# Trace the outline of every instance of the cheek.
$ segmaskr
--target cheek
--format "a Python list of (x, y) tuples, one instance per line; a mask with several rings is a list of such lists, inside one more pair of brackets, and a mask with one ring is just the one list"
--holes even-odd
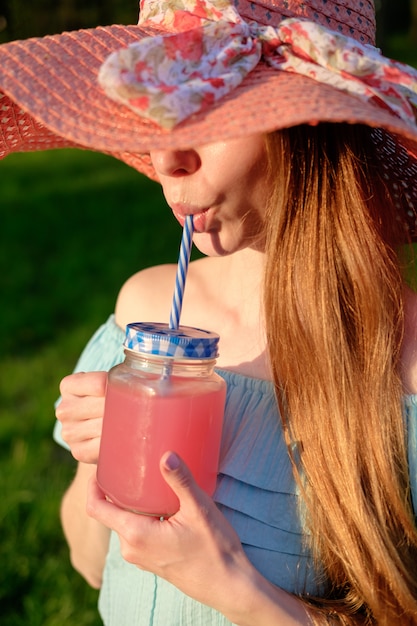
[(255, 167), (254, 170), (248, 173), (245, 185), (243, 180), (242, 182), (241, 189), (242, 199), (249, 208), (254, 220), (263, 222), (266, 214), (266, 210), (270, 195), (270, 185), (266, 174), (266, 170), (260, 171)]
[(261, 162), (254, 164), (246, 164), (248, 167), (233, 168), (228, 176), (228, 190), (241, 200), (244, 205), (250, 205), (259, 210), (263, 207), (268, 196), (268, 191), (269, 185), (267, 177), (267, 167)]

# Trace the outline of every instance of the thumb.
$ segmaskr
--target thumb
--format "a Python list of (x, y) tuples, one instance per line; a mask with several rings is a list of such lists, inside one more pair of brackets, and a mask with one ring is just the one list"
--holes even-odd
[(204, 499), (204, 494), (195, 481), (190, 470), (184, 462), (176, 453), (169, 451), (162, 456), (160, 464), (160, 468), (162, 475), (167, 483), (172, 489), (180, 500), (181, 507), (187, 504), (196, 503)]

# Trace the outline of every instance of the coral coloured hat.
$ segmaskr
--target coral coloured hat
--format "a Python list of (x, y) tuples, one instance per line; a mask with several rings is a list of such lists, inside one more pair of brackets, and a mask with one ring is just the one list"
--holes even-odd
[(8, 43), (0, 46), (0, 158), (12, 152), (62, 147), (80, 147), (111, 154), (156, 179), (149, 157), (149, 149), (162, 148), (184, 149), (215, 141), (242, 137), (250, 133), (264, 133), (301, 124), (316, 124), (320, 122), (343, 122), (365, 124), (376, 129), (373, 134), (388, 181), (401, 206), (401, 218), (408, 220), (414, 237), (417, 203), (417, 70), (383, 57), (375, 47), (375, 14), (372, 0), (169, 0), (142, 0), (138, 26), (115, 25)]

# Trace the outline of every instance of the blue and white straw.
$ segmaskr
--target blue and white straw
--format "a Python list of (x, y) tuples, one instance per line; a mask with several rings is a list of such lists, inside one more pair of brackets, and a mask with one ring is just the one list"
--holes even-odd
[(170, 329), (177, 329), (179, 325), (186, 279), (192, 246), (192, 240), (194, 228), (192, 215), (188, 215), (185, 220), (182, 237), (176, 277), (175, 287), (171, 310), (169, 326)]

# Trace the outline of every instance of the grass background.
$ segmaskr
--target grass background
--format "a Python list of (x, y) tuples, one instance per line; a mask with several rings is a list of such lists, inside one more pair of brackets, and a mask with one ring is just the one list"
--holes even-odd
[(57, 397), (60, 378), (72, 370), (77, 357), (88, 338), (113, 309), (118, 290), (126, 278), (140, 268), (157, 263), (176, 261), (181, 230), (165, 205), (159, 187), (123, 164), (109, 157), (82, 151), (65, 150), (12, 156), (0, 163), (1, 215), (0, 242), (0, 277), (1, 293), (0, 326), (0, 525), (2, 538), (0, 544), (0, 623), (4, 626), (83, 626), (99, 624), (96, 608), (97, 596), (71, 568), (58, 519), (59, 504), (62, 494), (76, 467), (73, 458), (50, 440), (54, 421), (53, 403)]
[[(176, 260), (181, 231), (164, 204), (159, 187), (124, 165), (106, 156), (80, 151), (65, 150), (51, 152), (9, 156), (0, 164), (1, 216), (0, 239), (0, 529), (0, 623), (5, 626), (98, 626), (97, 596), (71, 568), (58, 517), (60, 499), (74, 472), (75, 464), (70, 455), (53, 443), (51, 437), (54, 421), (53, 403), (57, 399), (59, 380), (71, 371), (85, 342), (113, 309), (118, 289), (128, 276), (144, 266)], [(417, 53), (400, 37), (390, 43), (389, 52), (417, 65)]]

